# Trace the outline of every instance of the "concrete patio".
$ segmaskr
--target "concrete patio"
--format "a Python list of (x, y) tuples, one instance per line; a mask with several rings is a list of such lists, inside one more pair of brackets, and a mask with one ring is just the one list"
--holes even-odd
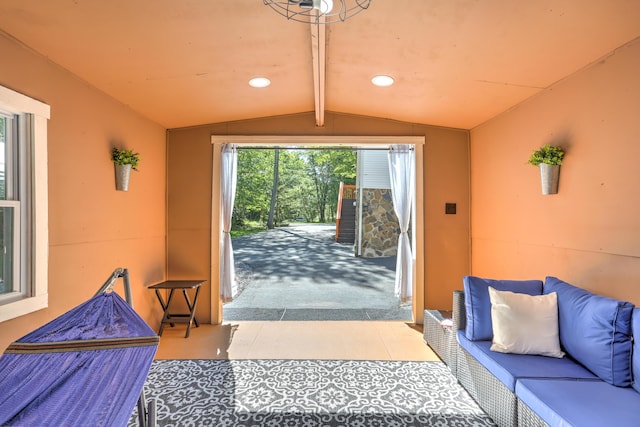
[(410, 303), (401, 305), (394, 295), (395, 257), (377, 258), (361, 258), (353, 256), (353, 245), (335, 243), (335, 225), (296, 225), (267, 231), (234, 239), (233, 243), (237, 276), (242, 290), (235, 300), (224, 305), (223, 314), (224, 321), (260, 320), (412, 320)]

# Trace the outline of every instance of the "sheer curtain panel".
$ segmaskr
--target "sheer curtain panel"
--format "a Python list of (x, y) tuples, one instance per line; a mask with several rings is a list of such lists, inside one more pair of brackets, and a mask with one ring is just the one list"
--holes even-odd
[(233, 208), (235, 199), (237, 176), (237, 146), (229, 144), (222, 145), (221, 168), (221, 218), (222, 226), (221, 249), (220, 272), (220, 295), (223, 302), (231, 301), (236, 295), (238, 290), (235, 269), (231, 233)]
[(398, 241), (395, 284), (395, 295), (403, 302), (410, 301), (412, 297), (413, 273), (413, 259), (410, 239), (408, 233), (411, 217), (414, 193), (414, 173), (415, 165), (414, 152), (411, 145), (391, 145), (389, 153), (389, 164), (391, 188), (394, 210), (398, 219), (400, 230), (400, 235)]

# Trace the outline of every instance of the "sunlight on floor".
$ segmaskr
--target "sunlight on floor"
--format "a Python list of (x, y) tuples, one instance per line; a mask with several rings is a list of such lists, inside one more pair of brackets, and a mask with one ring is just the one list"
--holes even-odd
[(192, 326), (189, 338), (184, 338), (184, 325), (177, 325), (173, 328), (165, 327), (155, 359), (338, 359), (361, 360), (404, 360), (427, 361), (440, 360), (423, 341), (422, 326), (400, 321), (288, 321), (274, 322), (252, 321), (239, 321), (216, 325), (202, 325), (197, 328)]

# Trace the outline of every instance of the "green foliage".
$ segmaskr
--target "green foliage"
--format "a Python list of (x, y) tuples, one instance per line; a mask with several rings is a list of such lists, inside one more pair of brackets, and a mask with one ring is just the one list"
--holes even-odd
[(260, 225), (256, 222), (250, 222), (236, 228), (232, 228), (230, 232), (232, 238), (240, 237), (243, 236), (257, 233), (266, 230), (266, 227)]
[(140, 161), (139, 153), (126, 149), (119, 149), (114, 147), (112, 151), (112, 159), (115, 164), (120, 165), (125, 165), (130, 164), (133, 170), (138, 170), (137, 167)]
[(274, 151), (270, 150), (260, 150), (242, 149), (238, 151), (238, 161), (236, 194), (233, 217), (234, 223), (244, 223), (248, 221), (264, 222), (267, 218), (272, 184)]
[(561, 165), (564, 156), (564, 152), (560, 146), (554, 146), (550, 144), (546, 144), (539, 149), (533, 152), (529, 159), (527, 163), (538, 167), (540, 163), (543, 163), (551, 165)]
[(310, 180), (306, 173), (306, 165), (299, 151), (289, 150), (280, 150), (280, 170), (277, 195), (275, 222), (278, 224), (289, 222), (294, 218), (299, 217), (307, 217), (304, 213), (305, 205), (309, 203), (309, 196), (312, 190), (310, 184)]
[(326, 222), (327, 215), (333, 220), (336, 212), (339, 187), (339, 184), (342, 180), (346, 184), (351, 184), (355, 183), (356, 170), (356, 154), (354, 151), (342, 150), (309, 150), (306, 155), (306, 160), (309, 167), (309, 173), (313, 181), (315, 189), (315, 202), (320, 223)]
[[(338, 191), (340, 181), (350, 184), (355, 183), (356, 153), (348, 150), (303, 150), (282, 148), (279, 153), (279, 174), (274, 222), (276, 225), (290, 222), (296, 218), (303, 218), (307, 221), (312, 222), (335, 217)], [(256, 149), (240, 149), (238, 155), (237, 186), (233, 217), (234, 227), (238, 227), (253, 221), (262, 224), (267, 222), (273, 182), (274, 150)]]

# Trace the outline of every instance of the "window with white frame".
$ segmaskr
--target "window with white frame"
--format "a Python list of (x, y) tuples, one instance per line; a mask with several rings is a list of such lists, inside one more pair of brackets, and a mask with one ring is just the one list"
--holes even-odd
[(29, 97), (0, 86), (0, 322), (48, 307), (47, 284), (48, 247), (47, 150), (47, 122), (50, 112), (49, 106)]

